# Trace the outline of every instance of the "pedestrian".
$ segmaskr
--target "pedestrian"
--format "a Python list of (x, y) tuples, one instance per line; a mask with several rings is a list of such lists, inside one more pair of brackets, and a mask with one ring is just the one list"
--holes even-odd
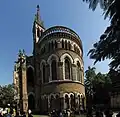
[(29, 116), (27, 117), (33, 117), (31, 113), (27, 115)]
[(20, 117), (18, 111), (15, 116), (16, 117)]
[(116, 116), (116, 117), (120, 117), (120, 111)]
[(0, 113), (0, 117), (3, 117), (1, 111)]

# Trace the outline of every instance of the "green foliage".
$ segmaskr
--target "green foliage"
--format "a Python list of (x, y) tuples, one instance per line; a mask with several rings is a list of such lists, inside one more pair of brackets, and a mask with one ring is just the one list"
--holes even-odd
[(111, 69), (119, 70), (120, 68), (119, 69), (120, 63), (120, 38), (119, 40), (120, 36), (120, 1), (118, 0), (82, 0), (88, 2), (89, 4), (89, 8), (93, 10), (97, 7), (98, 3), (100, 3), (102, 9), (103, 9), (104, 16), (105, 20), (108, 16), (109, 17), (111, 22), (110, 26), (107, 27), (104, 33), (105, 34), (102, 34), (99, 41), (93, 45), (93, 49), (90, 50), (88, 54), (89, 56), (90, 54), (90, 58), (95, 60), (94, 64), (99, 61), (104, 61), (106, 59), (111, 59), (111, 63), (109, 64)]
[(14, 92), (13, 85), (12, 84), (8, 84), (10, 85), (0, 86), (0, 106), (4, 106), (3, 107), (7, 105), (8, 104), (12, 104), (14, 100)]
[[(99, 72), (100, 73), (96, 73), (95, 70), (95, 68), (88, 67), (88, 70), (85, 71), (85, 84), (86, 94), (88, 102), (89, 104), (89, 102), (93, 104), (104, 104), (109, 102), (109, 92), (111, 89), (111, 83), (112, 83), (110, 78), (108, 74), (103, 74)], [(102, 98), (101, 95), (101, 91), (102, 93)]]

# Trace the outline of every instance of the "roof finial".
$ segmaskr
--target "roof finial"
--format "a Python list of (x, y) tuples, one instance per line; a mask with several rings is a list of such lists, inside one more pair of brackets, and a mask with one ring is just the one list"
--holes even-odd
[(40, 8), (38, 4), (37, 7), (37, 14), (36, 12), (34, 21), (41, 25), (43, 28), (44, 26), (42, 19), (41, 21), (40, 12)]
[(37, 17), (37, 21), (40, 21), (40, 9), (38, 4), (37, 6), (37, 15), (36, 13)]
[(39, 5), (37, 5), (37, 11), (39, 11)]

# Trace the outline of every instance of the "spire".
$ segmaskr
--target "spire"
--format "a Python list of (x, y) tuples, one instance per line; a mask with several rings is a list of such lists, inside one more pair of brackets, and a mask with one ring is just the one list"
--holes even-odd
[(37, 13), (35, 15), (35, 21), (39, 24), (44, 28), (44, 25), (42, 19), (41, 21), (40, 12), (40, 8), (38, 4), (37, 6)]
[(42, 20), (40, 18), (40, 9), (38, 4), (37, 7), (37, 14), (36, 15), (37, 21), (38, 21)]

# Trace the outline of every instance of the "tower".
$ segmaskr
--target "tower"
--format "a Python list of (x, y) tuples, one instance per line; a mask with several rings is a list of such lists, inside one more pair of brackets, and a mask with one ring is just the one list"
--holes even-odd
[(42, 35), (42, 34), (45, 30), (43, 22), (41, 19), (40, 14), (40, 9), (38, 4), (37, 6), (37, 12), (36, 12), (34, 21), (33, 26), (33, 45), (34, 43), (33, 47), (34, 45), (33, 50), (33, 54), (34, 52), (36, 47), (36, 43), (37, 44), (39, 40)]
[(28, 109), (28, 99), (27, 90), (27, 86), (26, 71), (26, 56), (23, 49), (23, 51), (20, 50), (18, 56), (18, 60), (16, 62), (14, 72), (14, 84), (17, 103), (17, 110), (19, 111), (23, 111), (27, 113)]
[(34, 23), (33, 24), (33, 28), (32, 33), (33, 31), (33, 60), (34, 74), (34, 80), (35, 86), (34, 84), (35, 94), (35, 98), (37, 103), (35, 104), (35, 108), (38, 108), (38, 104), (40, 99), (40, 95), (36, 95), (40, 93), (40, 81), (38, 77), (39, 77), (39, 73), (38, 75), (39, 69), (39, 62), (37, 61), (37, 57), (39, 48), (39, 44), (38, 44), (40, 40), (40, 39), (42, 36), (45, 30), (45, 29), (42, 19), (41, 21), (40, 13), (40, 9), (38, 4), (37, 7), (37, 11), (35, 15)]

